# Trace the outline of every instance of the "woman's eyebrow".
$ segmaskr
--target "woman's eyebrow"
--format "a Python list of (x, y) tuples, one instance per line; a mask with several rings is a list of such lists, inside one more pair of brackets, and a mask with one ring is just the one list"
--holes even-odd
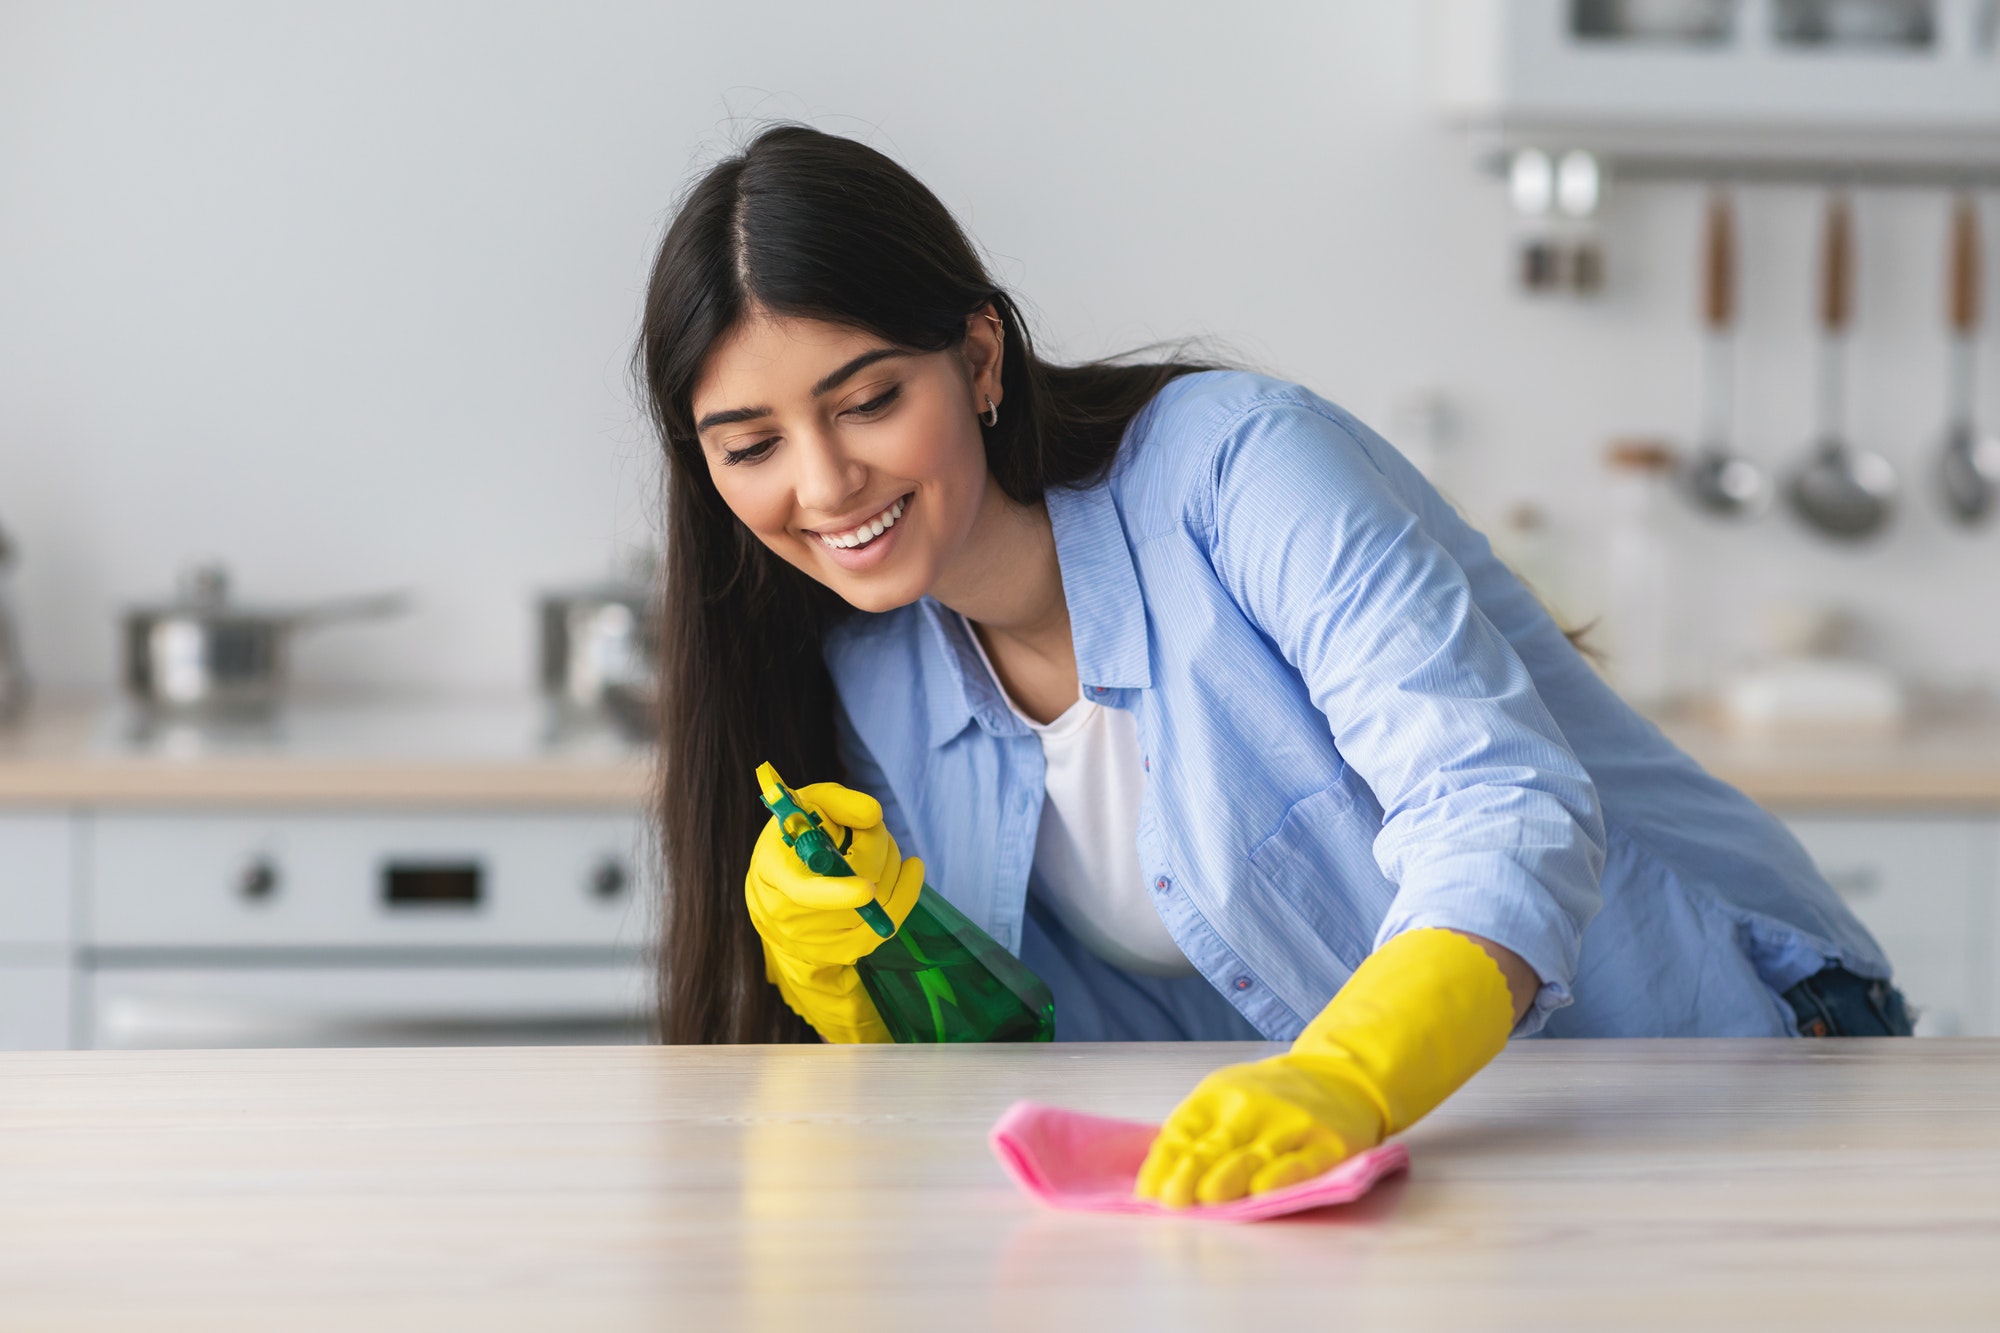
[(862, 353), (818, 381), (811, 389), (811, 395), (815, 398), (821, 397), (861, 370), (884, 359), (906, 354), (900, 349), (889, 347), (881, 347)]
[(739, 408), (713, 412), (701, 418), (696, 425), (697, 433), (702, 432), (716, 426), (733, 424), (772, 415), (772, 408), (757, 406)]

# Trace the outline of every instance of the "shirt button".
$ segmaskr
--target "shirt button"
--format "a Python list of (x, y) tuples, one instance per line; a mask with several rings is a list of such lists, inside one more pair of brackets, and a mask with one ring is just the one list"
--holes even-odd
[(1150, 772), (1150, 756), (1142, 758), (1142, 766), (1145, 771)]
[(1247, 991), (1253, 984), (1251, 978), (1247, 976), (1239, 976), (1234, 978), (1232, 984), (1235, 989), (1239, 991)]
[(1154, 888), (1159, 891), (1166, 891), (1170, 885), (1170, 880), (1163, 876), (1156, 879)]
[(1108, 687), (1100, 686), (1091, 686), (1091, 692), (1095, 695), (1102, 696), (1108, 692)]

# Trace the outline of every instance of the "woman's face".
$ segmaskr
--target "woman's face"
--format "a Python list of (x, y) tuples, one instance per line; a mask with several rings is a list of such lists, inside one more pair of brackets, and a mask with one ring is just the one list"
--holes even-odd
[(938, 353), (910, 353), (866, 332), (823, 322), (756, 314), (743, 322), (712, 349), (693, 395), (693, 412), (711, 478), (730, 509), (767, 547), (862, 610), (879, 612), (912, 603), (933, 590), (962, 554), (983, 507), (999, 502), (1001, 493), (990, 483), (977, 418), (989, 397), (999, 403), (1000, 342), (996, 324), (975, 314), (962, 347)]

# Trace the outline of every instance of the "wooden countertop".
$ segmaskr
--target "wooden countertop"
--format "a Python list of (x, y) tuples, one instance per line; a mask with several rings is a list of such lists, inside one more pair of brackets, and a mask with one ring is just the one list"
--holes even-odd
[(585, 1048), (0, 1054), (0, 1324), (10, 1328), (768, 1329), (1485, 1328), (1991, 1329), (2000, 1305), (2000, 1041), (1707, 1041), (1520, 1043), (1408, 1137), (1414, 1169), (1351, 1209), (1250, 1226), (1055, 1214), (1015, 1192), (983, 1144), (987, 1127), (1014, 1098), (1033, 1097), (1108, 1114), (1157, 1119), (1206, 1069), (1268, 1048), (1182, 1045), (947, 1048)]
[[(554, 730), (533, 700), (302, 705), (268, 728), (238, 733), (143, 728), (127, 709), (70, 704), (36, 709), (23, 727), (0, 728), (0, 807), (32, 805), (395, 806), (637, 806), (645, 800), (651, 776), (651, 753), (601, 732), (566, 735)], [(1819, 809), (2000, 811), (2000, 711), (1971, 710), (1919, 716), (1894, 735), (1736, 736), (1696, 718), (1677, 715), (1661, 722), (1668, 736), (1714, 773), (1780, 813)]]
[(1739, 788), (1766, 807), (1782, 812), (1816, 809), (1886, 810), (1959, 808), (1992, 812), (2000, 809), (2000, 712), (1982, 708), (1919, 712), (1896, 731), (1877, 734), (1791, 733), (1764, 735), (1733, 733), (1696, 716), (1678, 715), (1660, 722), (1668, 736), (1713, 774)]
[(141, 806), (445, 808), (454, 807), (635, 808), (644, 802), (652, 772), (651, 753), (600, 728), (566, 731), (554, 726), (534, 699), (475, 700), (302, 703), (264, 724), (205, 728), (187, 724), (151, 724), (128, 707), (59, 702), (34, 708), (22, 724), (0, 729), (0, 806)]

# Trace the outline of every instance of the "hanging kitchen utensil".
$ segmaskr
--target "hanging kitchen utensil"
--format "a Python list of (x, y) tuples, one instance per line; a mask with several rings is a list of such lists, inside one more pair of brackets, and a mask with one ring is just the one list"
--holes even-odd
[(1520, 234), (1517, 240), (1517, 280), (1522, 288), (1535, 293), (1555, 289), (1561, 281), (1560, 263), (1561, 251), (1551, 231), (1550, 216), (1555, 206), (1555, 165), (1546, 153), (1536, 148), (1524, 148), (1514, 153), (1509, 166), (1509, 196), (1519, 223)]
[(158, 713), (267, 714), (281, 701), (288, 667), (290, 637), (295, 630), (341, 621), (393, 615), (407, 608), (407, 596), (397, 593), (337, 600), (296, 608), (249, 608), (230, 602), (227, 571), (211, 564), (186, 573), (178, 599), (171, 603), (131, 608), (124, 617), (124, 682), (136, 701)]
[(1555, 196), (1558, 209), (1566, 220), (1567, 241), (1562, 250), (1567, 259), (1562, 268), (1570, 290), (1579, 295), (1594, 295), (1603, 288), (1605, 273), (1603, 246), (1598, 220), (1605, 184), (1601, 165), (1596, 155), (1580, 148), (1565, 152), (1557, 162)]
[(1895, 507), (1896, 479), (1893, 467), (1879, 454), (1851, 449), (1844, 436), (1844, 361), (1846, 332), (1852, 317), (1852, 212), (1844, 193), (1834, 192), (1828, 200), (1821, 264), (1818, 432), (1806, 459), (1792, 474), (1786, 487), (1786, 498), (1802, 520), (1829, 537), (1851, 541), (1873, 536), (1885, 526)]
[(1975, 350), (1980, 320), (1980, 252), (1979, 219), (1975, 199), (1961, 194), (1953, 213), (1949, 262), (1948, 316), (1951, 330), (1948, 426), (1939, 464), (1940, 491), (1948, 515), (1966, 525), (1977, 525), (1989, 516), (2000, 488), (2000, 440), (1976, 427)]
[(1770, 488), (1763, 469), (1730, 447), (1733, 399), (1734, 329), (1736, 297), (1736, 251), (1732, 207), (1728, 193), (1718, 188), (1711, 193), (1707, 208), (1703, 252), (1703, 318), (1705, 329), (1700, 443), (1684, 472), (1684, 485), (1698, 506), (1707, 512), (1728, 518), (1748, 518), (1762, 512), (1768, 501)]

